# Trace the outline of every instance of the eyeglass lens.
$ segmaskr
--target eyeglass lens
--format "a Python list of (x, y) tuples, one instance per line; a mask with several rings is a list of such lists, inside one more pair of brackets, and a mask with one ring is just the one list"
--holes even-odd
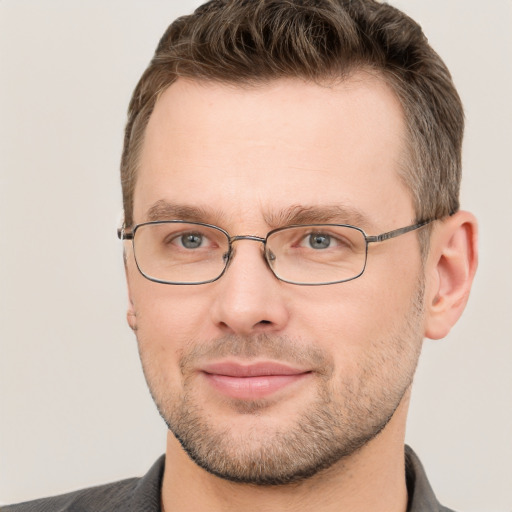
[[(298, 284), (321, 284), (345, 281), (357, 277), (363, 272), (366, 261), (366, 240), (363, 232), (356, 227), (331, 225), (284, 227), (270, 233), (265, 244), (265, 257), (271, 269), (279, 279)], [(194, 223), (176, 222), (163, 222), (139, 225), (135, 232), (133, 241), (135, 257), (140, 271), (145, 277), (157, 281), (178, 284), (188, 284), (208, 282), (217, 279), (224, 271), (230, 255), (230, 243), (228, 235), (219, 228)], [(233, 242), (237, 244), (243, 240)]]

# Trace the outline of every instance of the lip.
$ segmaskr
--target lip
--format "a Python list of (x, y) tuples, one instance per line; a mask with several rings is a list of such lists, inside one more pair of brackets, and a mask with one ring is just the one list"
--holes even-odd
[(230, 361), (225, 361), (204, 365), (201, 369), (204, 376), (211, 386), (217, 391), (232, 398), (247, 400), (261, 399), (267, 397), (308, 377), (311, 373), (310, 371), (275, 362), (269, 361), (246, 364)]

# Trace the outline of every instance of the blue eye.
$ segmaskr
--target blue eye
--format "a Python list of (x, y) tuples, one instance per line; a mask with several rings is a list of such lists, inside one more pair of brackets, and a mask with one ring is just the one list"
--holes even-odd
[(203, 240), (203, 236), (199, 234), (195, 233), (188, 233), (181, 236), (179, 240), (180, 240), (182, 246), (187, 249), (195, 249), (201, 247)]
[(331, 246), (331, 237), (328, 235), (320, 233), (314, 233), (309, 235), (308, 239), (308, 243), (311, 248), (316, 249), (325, 249)]

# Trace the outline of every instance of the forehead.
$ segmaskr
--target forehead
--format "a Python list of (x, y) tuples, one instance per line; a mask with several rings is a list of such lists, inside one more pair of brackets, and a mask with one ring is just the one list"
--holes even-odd
[[(198, 208), (222, 218), (253, 220), (275, 217), (276, 210), (296, 207), (339, 206), (371, 218), (384, 208), (391, 217), (411, 208), (411, 200), (397, 175), (403, 159), (405, 127), (401, 107), (394, 94), (382, 80), (366, 73), (360, 73), (340, 83), (325, 85), (287, 79), (253, 87), (245, 87), (180, 79), (165, 91), (158, 100), (146, 130), (134, 198), (135, 222), (143, 222), (156, 203)], [(383, 194), (391, 194), (394, 199), (383, 198)]]

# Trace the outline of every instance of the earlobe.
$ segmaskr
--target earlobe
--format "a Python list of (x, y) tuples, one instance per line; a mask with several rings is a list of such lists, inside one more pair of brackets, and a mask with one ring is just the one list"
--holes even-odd
[(133, 308), (133, 305), (130, 300), (130, 304), (129, 307), (127, 311), (127, 321), (130, 328), (135, 332), (137, 329), (137, 325), (136, 314)]
[(439, 222), (432, 234), (429, 255), (426, 266), (426, 273), (427, 277), (425, 303), (425, 336), (432, 339), (439, 339), (445, 337), (461, 315), (466, 305), (473, 280), (476, 270), (478, 257), (477, 248), (477, 222), (474, 216), (468, 212), (460, 211), (444, 220)]
[(135, 309), (133, 301), (131, 297), (130, 282), (128, 271), (128, 266), (127, 255), (126, 251), (123, 251), (123, 257), (125, 272), (128, 294), (128, 299), (129, 303), (127, 313), (127, 322), (130, 328), (135, 332), (137, 329), (137, 322)]

